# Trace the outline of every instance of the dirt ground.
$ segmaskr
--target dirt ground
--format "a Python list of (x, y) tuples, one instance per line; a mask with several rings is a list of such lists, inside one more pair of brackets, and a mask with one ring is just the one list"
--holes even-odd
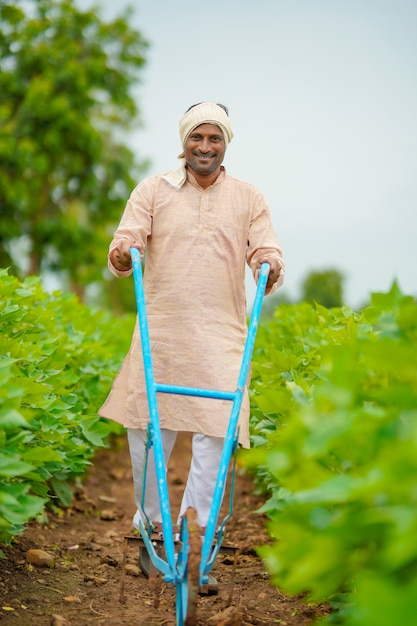
[[(50, 514), (48, 525), (33, 524), (8, 547), (4, 548), (7, 558), (0, 561), (0, 622), (6, 626), (120, 626), (176, 626), (175, 589), (163, 581), (158, 595), (138, 568), (138, 542), (132, 539), (125, 553), (125, 568), (122, 567), (126, 536), (132, 536), (131, 522), (134, 511), (131, 468), (124, 439), (114, 441), (112, 448), (100, 451), (72, 507), (61, 514)], [(246, 626), (262, 626), (272, 624), (307, 626), (328, 612), (327, 607), (308, 604), (300, 598), (288, 598), (271, 584), (263, 563), (256, 553), (255, 547), (268, 541), (264, 518), (255, 512), (263, 502), (254, 492), (251, 478), (239, 471), (236, 480), (233, 515), (227, 526), (226, 544), (240, 548), (236, 563), (231, 555), (219, 553), (213, 572), (221, 584), (218, 596), (201, 596), (198, 602), (197, 625)], [(180, 436), (170, 464), (169, 487), (173, 516), (177, 513), (189, 462), (189, 438)], [(27, 552), (32, 549), (44, 550), (53, 556), (52, 565), (42, 566), (29, 564)]]

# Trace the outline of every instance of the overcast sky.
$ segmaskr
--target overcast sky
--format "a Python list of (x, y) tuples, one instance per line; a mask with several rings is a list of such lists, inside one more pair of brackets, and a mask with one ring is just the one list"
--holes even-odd
[(103, 17), (113, 17), (129, 4), (135, 8), (132, 23), (149, 42), (148, 61), (138, 93), (144, 126), (131, 137), (139, 156), (152, 159), (149, 175), (176, 167), (180, 144), (178, 132), (178, 119), (191, 104), (205, 100), (227, 104), (235, 136), (228, 149), (224, 164), (230, 173), (259, 187), (268, 199), (287, 265), (286, 292), (292, 297), (298, 297), (302, 280), (311, 271), (333, 268), (345, 273), (345, 302), (354, 308), (364, 302), (372, 291), (387, 291), (396, 277), (403, 292), (417, 294), (417, 4), (416, 0), (217, 0), (211, 2), (159, 0), (96, 0), (95, 4), (103, 8)]

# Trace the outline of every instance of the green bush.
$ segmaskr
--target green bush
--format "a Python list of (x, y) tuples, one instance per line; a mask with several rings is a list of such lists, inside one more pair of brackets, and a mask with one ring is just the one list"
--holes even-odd
[(264, 508), (268, 515), (273, 544), (260, 549), (277, 585), (288, 593), (306, 592), (312, 600), (329, 600), (339, 609), (324, 621), (352, 626), (390, 626), (401, 623), (417, 625), (417, 306), (414, 298), (401, 294), (395, 283), (389, 294), (373, 294), (372, 305), (357, 315), (346, 309), (309, 308), (303, 305), (277, 309), (274, 320), (260, 334), (255, 356), (252, 398), (254, 443), (263, 443), (244, 457), (270, 496)]
[(113, 379), (129, 346), (134, 319), (113, 321), (107, 313), (93, 311), (80, 303), (74, 295), (57, 293), (50, 295), (43, 291), (38, 278), (29, 278), (22, 282), (1, 269), (0, 279), (0, 392), (0, 543), (8, 543), (13, 536), (22, 532), (25, 523), (42, 512), (47, 504), (69, 505), (72, 498), (71, 484), (79, 476), (83, 475), (97, 447), (105, 445), (111, 432), (121, 432), (115, 423), (98, 418), (97, 411), (109, 390)]

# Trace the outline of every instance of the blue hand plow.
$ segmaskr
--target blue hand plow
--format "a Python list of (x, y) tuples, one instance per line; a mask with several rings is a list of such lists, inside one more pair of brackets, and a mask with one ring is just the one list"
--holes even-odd
[[(148, 551), (153, 567), (163, 575), (165, 582), (174, 584), (176, 593), (176, 626), (195, 626), (197, 617), (197, 605), (199, 589), (207, 584), (209, 573), (212, 569), (223, 542), (226, 522), (230, 519), (232, 511), (233, 486), (230, 490), (230, 510), (224, 520), (218, 525), (221, 506), (225, 492), (230, 463), (238, 445), (238, 420), (260, 318), (262, 304), (270, 268), (269, 263), (263, 263), (261, 267), (236, 389), (234, 392), (169, 385), (156, 382), (154, 378), (150, 339), (147, 319), (140, 254), (137, 249), (131, 248), (134, 281), (150, 419), (148, 430), (148, 450), (153, 446), (162, 519), (162, 540), (164, 551), (160, 550), (154, 539), (152, 520), (139, 522), (140, 540)], [(179, 541), (174, 540), (177, 529), (173, 526), (170, 507), (167, 478), (157, 404), (157, 393), (163, 393), (196, 396), (230, 401), (232, 405), (231, 413), (224, 444), (208, 521), (203, 535), (198, 525), (196, 511), (190, 507), (182, 520), (179, 532)]]

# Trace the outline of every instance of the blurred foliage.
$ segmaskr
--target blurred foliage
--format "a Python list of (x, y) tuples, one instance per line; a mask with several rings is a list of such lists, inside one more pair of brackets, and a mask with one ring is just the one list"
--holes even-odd
[(316, 270), (308, 273), (303, 280), (301, 286), (301, 293), (299, 298), (292, 298), (286, 291), (285, 286), (272, 294), (265, 299), (262, 309), (261, 318), (264, 322), (274, 317), (274, 313), (277, 308), (283, 305), (300, 302), (317, 303), (328, 308), (337, 307), (341, 307), (344, 302), (343, 288), (344, 276), (341, 272), (334, 268), (330, 268), (320, 271)]
[(101, 21), (98, 6), (84, 11), (75, 6), (73, 0), (1, 0), (0, 10), (0, 266), (11, 267), (13, 272), (22, 275), (58, 275), (62, 286), (73, 290), (82, 296), (87, 285), (94, 287), (97, 298), (105, 282), (103, 257), (128, 196), (147, 164), (136, 160), (136, 155), (122, 142), (133, 124), (139, 125), (140, 119), (134, 88), (139, 83), (148, 44), (130, 25), (128, 12), (110, 22)]
[(341, 307), (344, 301), (343, 296), (343, 285), (344, 277), (342, 273), (334, 269), (330, 269), (319, 271), (312, 271), (307, 275), (302, 284), (302, 293), (301, 297), (302, 301), (313, 303), (316, 302), (321, 305), (327, 307)]
[(130, 344), (135, 316), (126, 317), (115, 322), (109, 313), (95, 311), (81, 304), (74, 294), (46, 294), (41, 287), (39, 278), (29, 277), (22, 282), (0, 269), (0, 300), (2, 304), (0, 312), (0, 542), (5, 543), (24, 530), (25, 523), (42, 513), (46, 506), (69, 506), (72, 498), (72, 487), (77, 478), (84, 475), (98, 446), (107, 445), (111, 433), (122, 433), (121, 425), (97, 417), (97, 409), (104, 401)]
[(278, 290), (267, 297), (264, 300), (261, 312), (261, 320), (265, 321), (273, 317), (274, 312), (276, 308), (282, 305), (291, 303), (291, 299), (285, 290), (285, 287)]
[(370, 306), (355, 314), (348, 307), (330, 309), (306, 304), (283, 306), (275, 311), (273, 320), (260, 328), (254, 358), (251, 396), (252, 412), (251, 430), (254, 448), (242, 456), (254, 473), (258, 486), (270, 495), (263, 509), (270, 518), (269, 528), (274, 543), (259, 549), (279, 588), (290, 594), (307, 593), (307, 598), (318, 601), (330, 601), (336, 610), (324, 622), (349, 626), (391, 626), (398, 623), (417, 624), (417, 369), (417, 304), (415, 298), (402, 294), (395, 282), (388, 294), (372, 294)]

